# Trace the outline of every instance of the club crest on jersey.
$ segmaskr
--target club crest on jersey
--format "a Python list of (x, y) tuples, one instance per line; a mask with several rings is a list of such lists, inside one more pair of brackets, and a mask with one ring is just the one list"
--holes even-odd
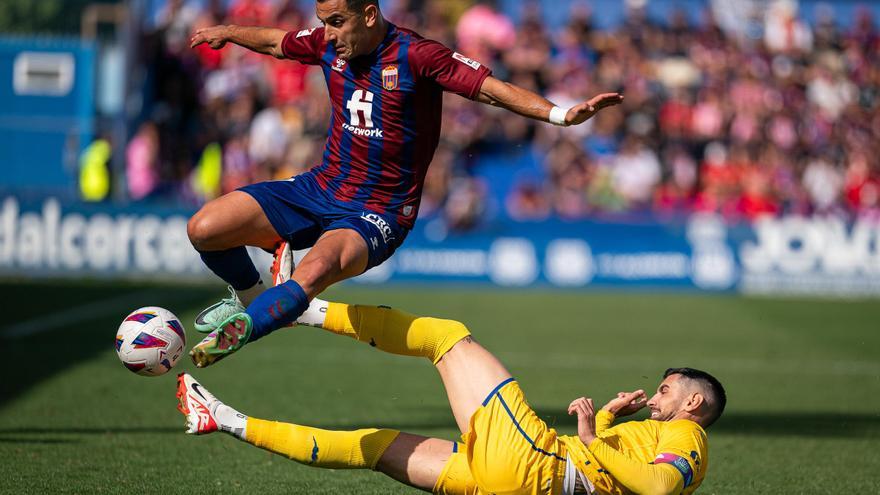
[(398, 65), (390, 65), (385, 67), (382, 71), (382, 75), (383, 85), (384, 89), (389, 91), (397, 89), (399, 84)]
[(345, 68), (346, 62), (344, 59), (336, 58), (333, 65), (331, 68), (336, 71), (339, 72), (343, 72)]

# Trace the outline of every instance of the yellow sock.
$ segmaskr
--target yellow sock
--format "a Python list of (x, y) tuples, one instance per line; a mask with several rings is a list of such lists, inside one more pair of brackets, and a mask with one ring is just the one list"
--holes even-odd
[(323, 327), (326, 330), (351, 337), (389, 353), (427, 358), (434, 364), (459, 341), (470, 335), (468, 329), (458, 321), (416, 316), (386, 307), (351, 305), (339, 303), (329, 303)]
[(374, 469), (381, 456), (399, 434), (398, 430), (378, 429), (364, 429), (353, 431), (332, 431), (286, 423), (247, 418), (246, 441), (258, 447), (287, 457), (300, 463), (316, 467), (336, 469)]

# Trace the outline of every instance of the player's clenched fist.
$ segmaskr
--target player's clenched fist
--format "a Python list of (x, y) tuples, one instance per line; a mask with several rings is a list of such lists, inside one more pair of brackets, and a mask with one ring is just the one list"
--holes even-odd
[(211, 26), (213, 27), (202, 28), (197, 30), (191, 39), (191, 49), (201, 44), (206, 43), (213, 49), (220, 49), (224, 47), (228, 39), (228, 26)]
[(578, 421), (578, 436), (584, 445), (588, 445), (596, 438), (595, 411), (592, 399), (581, 397), (571, 402), (568, 409), (568, 415), (577, 415)]

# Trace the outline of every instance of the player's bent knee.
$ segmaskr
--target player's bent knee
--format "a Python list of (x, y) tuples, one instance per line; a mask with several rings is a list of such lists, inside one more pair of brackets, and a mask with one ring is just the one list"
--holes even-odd
[(206, 250), (210, 248), (210, 243), (213, 237), (212, 228), (212, 222), (209, 216), (204, 213), (204, 210), (199, 210), (194, 216), (190, 218), (187, 224), (187, 233), (190, 241), (196, 250)]
[(471, 334), (467, 326), (460, 322), (455, 320), (436, 319), (430, 318), (428, 324), (432, 327), (432, 332), (436, 337), (435, 349), (432, 357), (432, 361), (435, 365), (450, 351), (460, 342), (470, 337)]

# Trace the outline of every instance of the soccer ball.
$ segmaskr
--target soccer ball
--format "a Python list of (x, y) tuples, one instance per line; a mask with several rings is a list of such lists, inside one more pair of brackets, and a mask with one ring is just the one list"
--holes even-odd
[(177, 317), (172, 312), (160, 307), (143, 307), (132, 312), (123, 320), (117, 332), (115, 344), (118, 357), (128, 369), (140, 375), (149, 376), (159, 376), (170, 370), (177, 362), (183, 353), (186, 341), (184, 328)]

